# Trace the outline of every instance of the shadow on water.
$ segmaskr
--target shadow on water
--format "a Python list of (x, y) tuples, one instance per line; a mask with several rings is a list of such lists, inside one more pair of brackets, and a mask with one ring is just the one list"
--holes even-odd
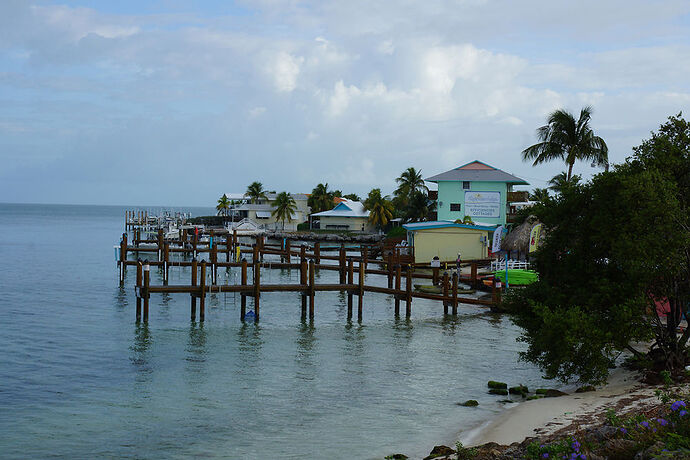
[(317, 367), (315, 361), (315, 348), (316, 344), (315, 329), (313, 322), (302, 322), (299, 326), (295, 359), (297, 366), (296, 377), (302, 380), (315, 380), (315, 372)]
[(122, 286), (119, 286), (115, 294), (115, 302), (116, 306), (120, 309), (125, 309), (129, 304), (127, 296), (127, 290), (126, 285)]
[(441, 321), (441, 326), (442, 330), (445, 335), (451, 335), (451, 336), (455, 334), (457, 328), (461, 326), (462, 322), (459, 315), (455, 315), (449, 314), (450, 315), (445, 315)]
[(131, 354), (130, 357), (130, 361), (135, 367), (137, 371), (137, 380), (149, 380), (153, 372), (151, 364), (149, 361), (149, 351), (152, 345), (153, 341), (149, 327), (147, 323), (137, 323), (134, 332), (133, 343), (130, 347)]

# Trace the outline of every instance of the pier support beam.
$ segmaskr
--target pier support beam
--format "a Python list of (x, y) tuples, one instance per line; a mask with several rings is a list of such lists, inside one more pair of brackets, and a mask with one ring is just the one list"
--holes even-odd
[[(191, 268), (191, 286), (193, 287), (197, 286), (197, 259), (193, 257)], [(191, 297), (191, 321), (196, 321), (196, 312), (197, 294), (194, 292), (192, 292)]]
[(202, 323), (205, 319), (205, 307), (206, 285), (206, 268), (207, 264), (205, 260), (202, 260), (201, 265), (199, 299), (199, 319)]
[(452, 313), (453, 315), (457, 315), (458, 309), (458, 301), (457, 297), (458, 291), (458, 285), (459, 277), (457, 272), (453, 273), (452, 282)]
[[(248, 266), (246, 259), (242, 259), (241, 272), (241, 285), (246, 287), (247, 283), (247, 270), (248, 272), (247, 264)], [(246, 293), (241, 291), (241, 308), (240, 317), (241, 321), (245, 321), (246, 309)]]
[(148, 323), (149, 309), (149, 300), (150, 296), (149, 292), (150, 280), (150, 266), (146, 260), (143, 269), (143, 287), (142, 291), (143, 299), (143, 321)]
[[(397, 291), (401, 291), (401, 266), (396, 264), (395, 270), (396, 268), (395, 275), (395, 290)], [(394, 301), (395, 316), (398, 317), (400, 313), (400, 304), (401, 296), (399, 292), (394, 295), (395, 300)]]

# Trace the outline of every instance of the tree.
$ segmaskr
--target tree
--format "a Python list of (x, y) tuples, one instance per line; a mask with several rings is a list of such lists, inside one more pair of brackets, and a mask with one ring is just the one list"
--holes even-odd
[(363, 204), (366, 210), (370, 211), (369, 222), (373, 225), (382, 228), (389, 222), (393, 215), (393, 206), (390, 200), (387, 196), (382, 196), (380, 188), (376, 188), (371, 190)]
[(427, 194), (418, 190), (411, 195), (404, 217), (405, 221), (409, 222), (412, 221), (422, 221), (428, 219), (430, 213), (435, 209), (436, 203), (429, 201)]
[(357, 194), (353, 193), (345, 195), (344, 194), (343, 198), (348, 199), (354, 201), (361, 201), (361, 199)]
[(217, 215), (227, 216), (230, 208), (231, 203), (226, 194), (222, 194), (224, 195), (216, 202), (218, 203), (216, 207), (217, 211)]
[(282, 223), (282, 228), (284, 231), (284, 226), (285, 220), (292, 221), (292, 216), (296, 211), (297, 207), (294, 198), (287, 192), (281, 192), (276, 197), (276, 198), (272, 204), (275, 208), (272, 212), (272, 216), (281, 221)]
[(539, 164), (557, 159), (564, 160), (568, 166), (567, 179), (571, 179), (573, 166), (576, 161), (591, 161), (600, 166), (608, 166), (608, 147), (602, 138), (595, 135), (589, 124), (593, 108), (586, 106), (581, 110), (579, 119), (575, 119), (574, 115), (567, 111), (562, 109), (552, 112), (547, 119), (547, 125), (538, 128), (537, 135), (540, 142), (527, 148), (521, 152), (524, 161), (534, 160), (533, 165)]
[(419, 172), (413, 167), (408, 167), (396, 180), (398, 187), (394, 194), (397, 196), (401, 196), (409, 198), (417, 191), (423, 191), (428, 192), (428, 188), (426, 186), (420, 170)]
[(578, 184), (581, 179), (581, 175), (574, 175), (568, 179), (565, 172), (562, 172), (550, 179), (548, 183), (549, 185), (548, 189), (552, 190), (558, 194), (562, 193), (565, 188), (574, 186)]
[(308, 204), (312, 213), (316, 213), (329, 210), (334, 207), (334, 197), (333, 192), (328, 190), (328, 183), (323, 184), (319, 183), (312, 191), (312, 192), (308, 199)]
[[(572, 378), (588, 382), (600, 382), (606, 380), (609, 365), (621, 351), (626, 349), (638, 356), (643, 355), (632, 343), (653, 341), (649, 355), (659, 368), (681, 373), (688, 357), (686, 347), (690, 338), (690, 328), (680, 337), (675, 333), (683, 313), (688, 314), (690, 302), (690, 126), (683, 119), (671, 117), (652, 138), (633, 150), (634, 154), (611, 172), (597, 175), (590, 182), (567, 187), (559, 196), (533, 206), (532, 211), (544, 225), (545, 241), (533, 258), (540, 280), (521, 291), (511, 293), (506, 300), (506, 306), (515, 313), (513, 321), (525, 330), (521, 339), (529, 345), (521, 357), (539, 365), (548, 377), (566, 381)], [(669, 311), (665, 318), (658, 311), (658, 302), (667, 303)]]
[(246, 191), (244, 195), (250, 199), (251, 203), (257, 203), (260, 199), (267, 200), (266, 192), (263, 187), (262, 183), (255, 181), (248, 186)]
[(541, 202), (544, 201), (550, 197), (549, 192), (547, 188), (535, 188), (529, 195), (529, 199), (533, 201), (537, 201)]

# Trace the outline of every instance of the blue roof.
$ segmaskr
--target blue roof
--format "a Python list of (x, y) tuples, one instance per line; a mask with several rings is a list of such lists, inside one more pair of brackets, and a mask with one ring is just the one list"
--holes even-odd
[(416, 231), (428, 229), (445, 228), (451, 227), (454, 228), (464, 228), (491, 231), (496, 229), (499, 225), (475, 225), (461, 224), (450, 221), (430, 221), (428, 222), (421, 222), (404, 224), (403, 228), (410, 231)]

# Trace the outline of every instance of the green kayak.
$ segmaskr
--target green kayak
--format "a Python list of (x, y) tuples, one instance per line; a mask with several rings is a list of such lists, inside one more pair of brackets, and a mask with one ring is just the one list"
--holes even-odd
[[(535, 271), (520, 269), (508, 269), (508, 284), (517, 286), (530, 284), (538, 280), (538, 275)], [(496, 277), (505, 283), (506, 274), (506, 270), (495, 271), (494, 273)]]

